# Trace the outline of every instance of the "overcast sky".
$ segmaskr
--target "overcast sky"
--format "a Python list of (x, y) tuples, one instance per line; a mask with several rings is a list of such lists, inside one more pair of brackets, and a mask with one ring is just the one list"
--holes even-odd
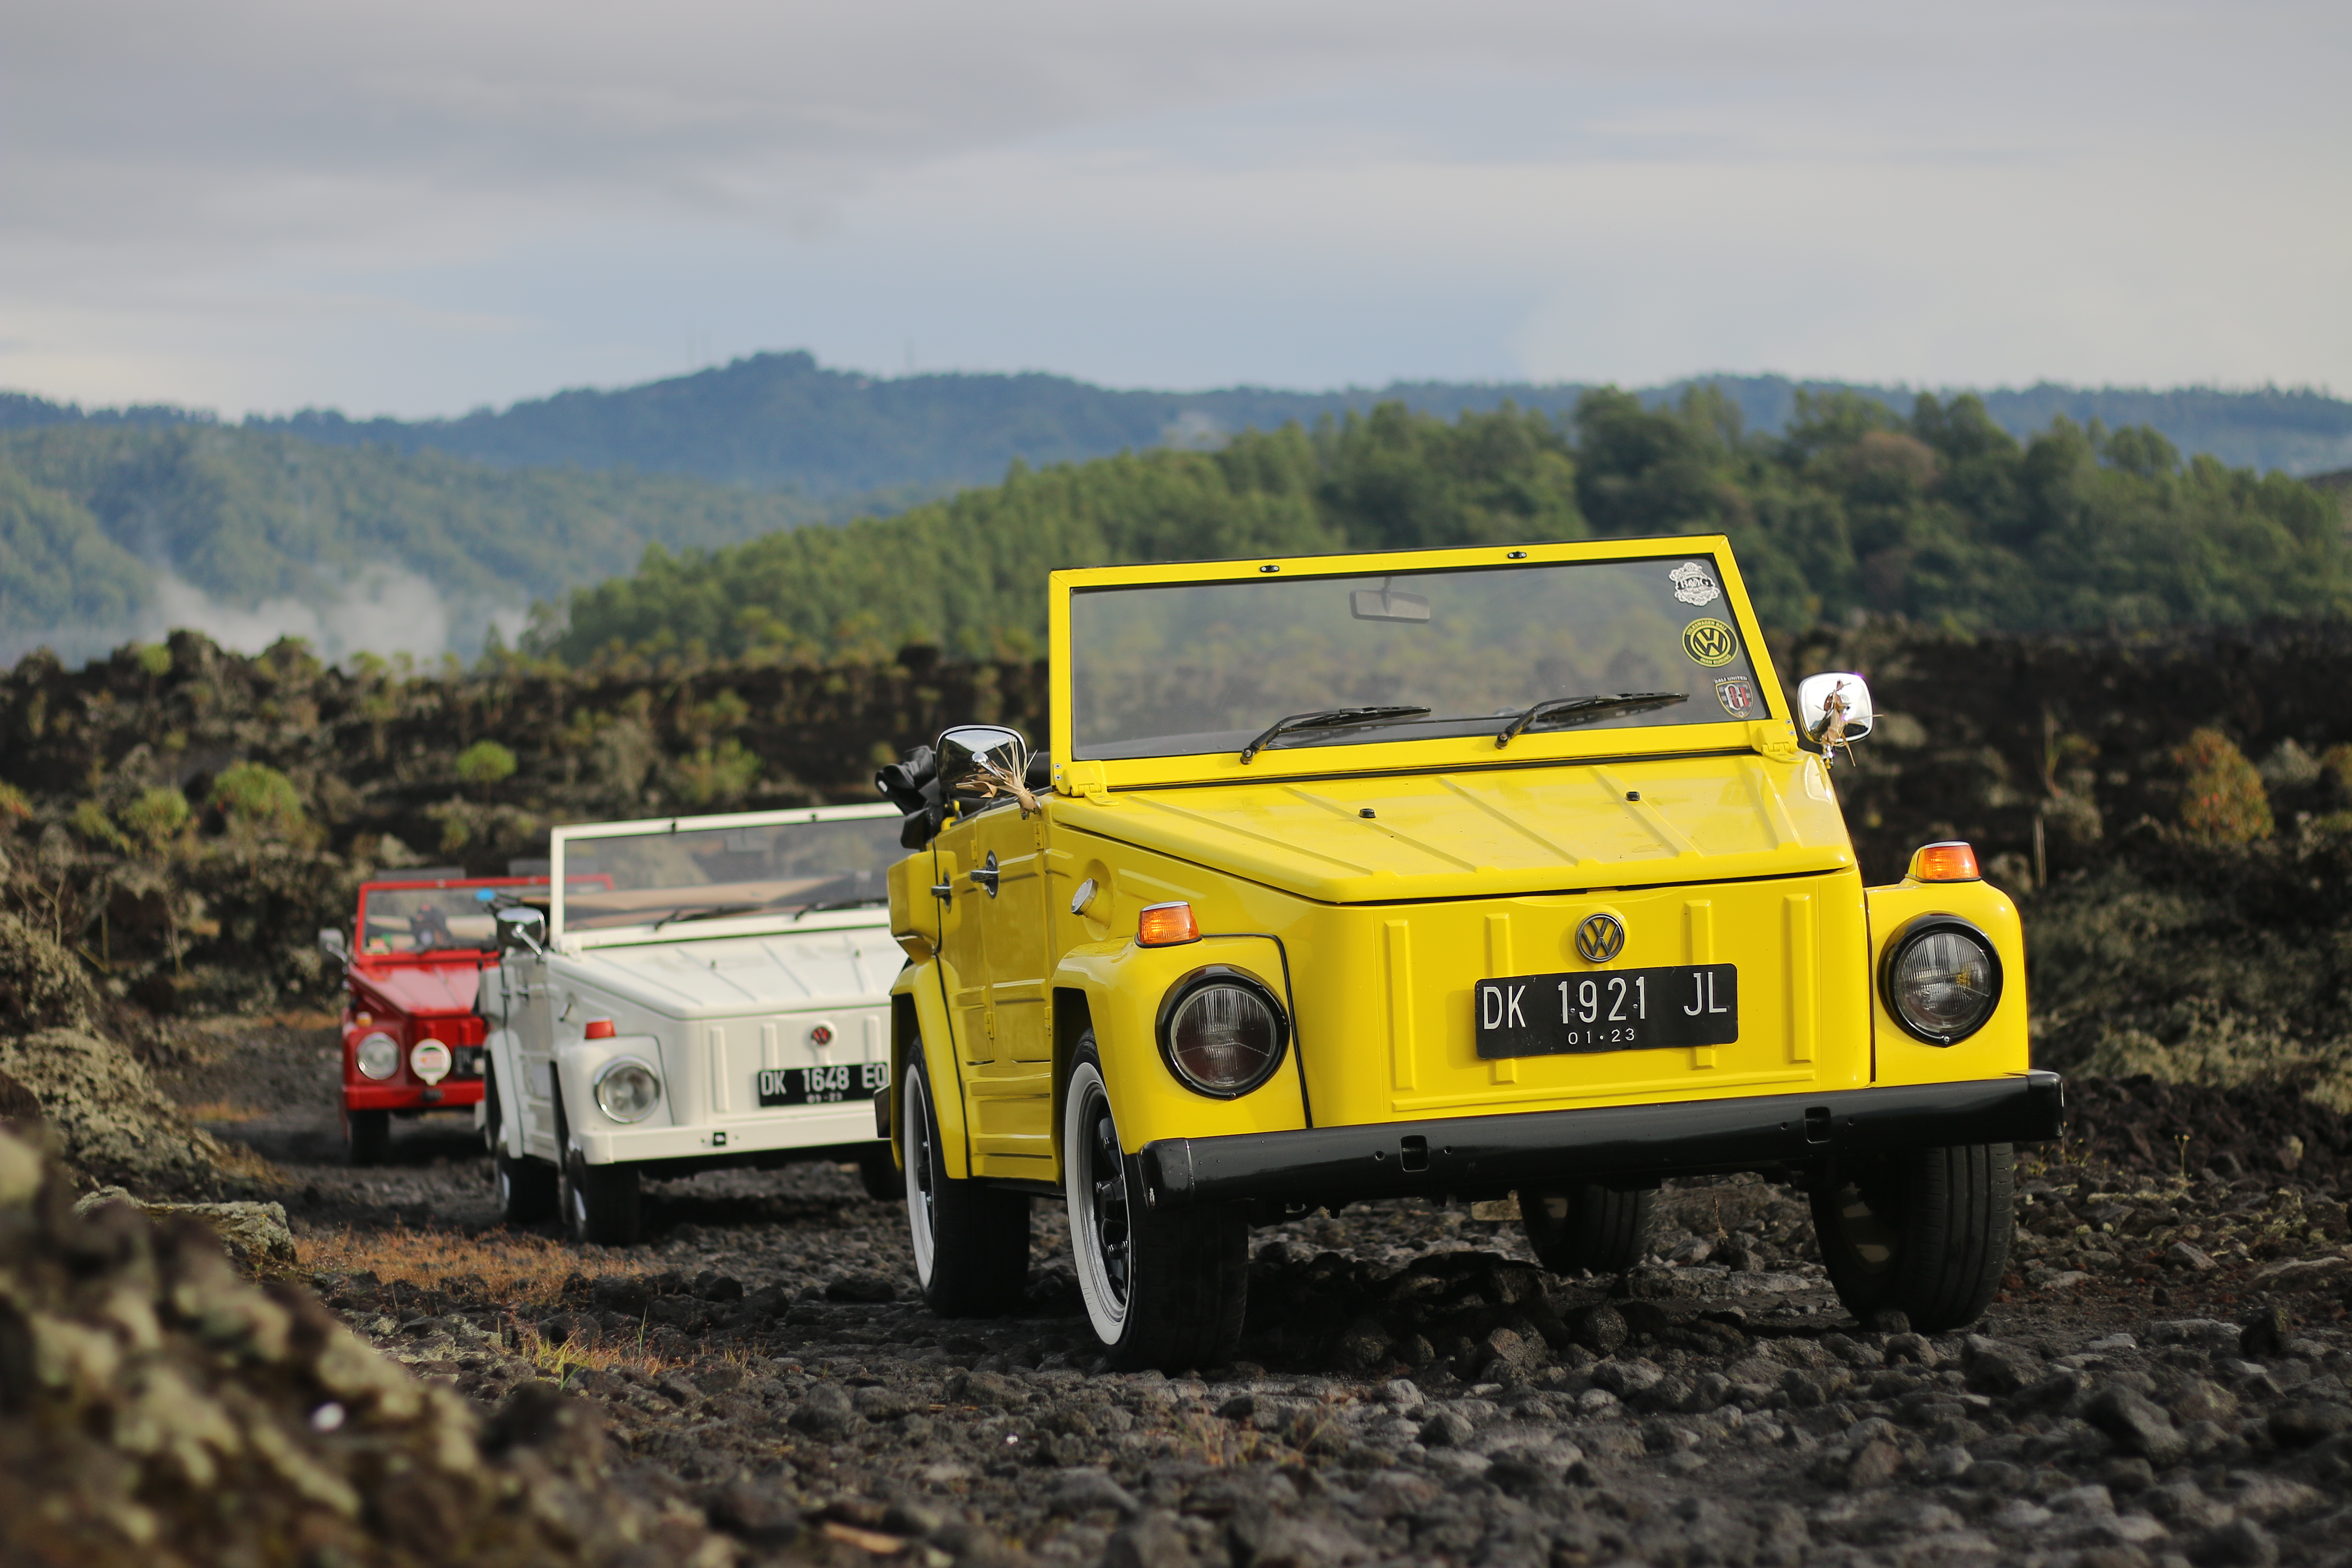
[(453, 413), (576, 384), (625, 384), (769, 347), (873, 371), (1048, 369), (1123, 386), (1380, 384), (1399, 377), (1657, 380), (1718, 369), (1931, 384), (2321, 384), (2352, 393), (2352, 5), (1979, 0), (1975, 5), (1191, 0), (1174, 5), (798, 0), (26, 1), (0, 11), (0, 385), (93, 403), (168, 399), (223, 410)]

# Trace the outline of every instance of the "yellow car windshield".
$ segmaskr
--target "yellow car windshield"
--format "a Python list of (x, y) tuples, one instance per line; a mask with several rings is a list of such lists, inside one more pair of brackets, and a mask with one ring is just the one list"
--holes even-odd
[(1532, 563), (1364, 575), (1260, 577), (1237, 581), (1108, 586), (1074, 590), (1069, 612), (1075, 758), (1108, 760), (1462, 736), (1520, 727), (1528, 734), (1567, 726), (1620, 728), (1718, 723), (1767, 716), (1751, 663), (1711, 557), (1678, 555), (1615, 561)]

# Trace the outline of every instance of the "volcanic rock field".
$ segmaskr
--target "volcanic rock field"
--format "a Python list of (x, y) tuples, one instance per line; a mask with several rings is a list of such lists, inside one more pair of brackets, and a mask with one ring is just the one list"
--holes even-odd
[(941, 1321), (916, 1300), (899, 1206), (867, 1199), (844, 1166), (715, 1174), (655, 1187), (648, 1245), (614, 1252), (499, 1231), (485, 1158), (461, 1117), (404, 1125), (390, 1166), (355, 1171), (341, 1163), (329, 1029), (224, 1020), (184, 1033), (164, 1087), (279, 1172), (306, 1286), (360, 1336), (499, 1422), (558, 1386), (604, 1429), (612, 1489), (651, 1517), (693, 1523), (700, 1560), (1150, 1565), (1777, 1563), (2257, 1564), (2352, 1562), (2352, 1406), (2343, 1119), (2287, 1090), (2210, 1090), (2138, 1081), (2078, 1083), (2069, 1142), (2026, 1155), (2008, 1287), (1973, 1333), (1928, 1335), (1847, 1317), (1813, 1258), (1804, 1195), (1750, 1178), (1669, 1187), (1654, 1257), (1625, 1280), (1554, 1278), (1536, 1266), (1502, 1205), (1375, 1204), (1254, 1232), (1249, 1332), (1234, 1363), (1180, 1376), (1104, 1372), (1092, 1352), (1058, 1205), (1036, 1205), (1028, 1310), (1007, 1321)]

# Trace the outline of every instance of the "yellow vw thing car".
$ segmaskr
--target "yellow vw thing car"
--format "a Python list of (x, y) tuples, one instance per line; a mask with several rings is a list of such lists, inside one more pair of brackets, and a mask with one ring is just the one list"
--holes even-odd
[(963, 726), (882, 775), (915, 854), (891, 871), (891, 927), (912, 961), (892, 988), (891, 1079), (876, 1112), (905, 1169), (914, 1259), (929, 1303), (950, 1315), (1006, 1311), (1021, 1300), (1033, 1196), (1064, 1198), (1089, 1319), (1114, 1364), (1204, 1365), (1230, 1354), (1244, 1319), (1248, 1226), (1317, 1206), (1396, 1196), (1517, 1196), (1533, 1249), (1554, 1270), (1620, 1271), (1640, 1258), (1662, 1177), (1755, 1170), (1809, 1187), (1829, 1274), (1853, 1312), (1937, 1331), (1974, 1320), (2000, 1281), (2011, 1229), (2011, 1144), (2055, 1136), (2063, 1094), (2055, 1075), (2030, 1070), (2020, 922), (1963, 844), (1922, 847), (1901, 883), (1865, 889), (1834, 789), (1836, 755), (1870, 728), (1869, 693), (1856, 675), (1814, 677), (1790, 711), (1725, 538), (1707, 536), (1077, 570), (1051, 576), (1052, 735), (1043, 754), (1010, 729)]

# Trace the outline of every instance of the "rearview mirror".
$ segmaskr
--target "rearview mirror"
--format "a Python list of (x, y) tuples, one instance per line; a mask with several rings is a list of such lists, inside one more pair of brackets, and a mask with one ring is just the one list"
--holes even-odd
[(946, 797), (986, 798), (1015, 793), (1012, 786), (1024, 784), (1028, 763), (1028, 746), (1024, 736), (1011, 728), (990, 725), (968, 725), (952, 728), (940, 734), (936, 747), (938, 776), (942, 793)]
[(350, 955), (347, 941), (340, 928), (324, 928), (319, 931), (319, 946), (325, 954), (340, 963), (348, 963)]
[(1858, 673), (1822, 673), (1804, 679), (1798, 690), (1799, 724), (1806, 738), (1828, 749), (1870, 733), (1874, 721), (1872, 700), (1865, 681)]
[(515, 906), (496, 910), (495, 918), (498, 943), (501, 952), (523, 950), (538, 957), (545, 954), (546, 916), (541, 910), (527, 906)]
[(1425, 596), (1390, 589), (1384, 585), (1381, 589), (1356, 589), (1350, 595), (1351, 615), (1356, 619), (1403, 622), (1429, 622), (1432, 617), (1431, 601)]

